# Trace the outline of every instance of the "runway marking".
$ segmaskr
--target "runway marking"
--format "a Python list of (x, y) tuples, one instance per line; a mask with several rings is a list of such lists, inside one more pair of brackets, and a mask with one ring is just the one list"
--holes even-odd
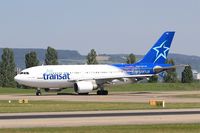
[(200, 114), (200, 113), (199, 109), (198, 111), (169, 111), (151, 112), (130, 112), (112, 113), (100, 113), (82, 114), (81, 113), (75, 114), (42, 114), (24, 115), (10, 115), (0, 116), (0, 120), (23, 119), (40, 119), (57, 118), (81, 118), (98, 117), (118, 117), (135, 116), (157, 116), (164, 115), (162, 116), (171, 115), (189, 115)]
[(72, 127), (87, 126), (120, 125), (137, 125), (152, 124), (185, 123), (200, 123), (200, 109), (161, 109), (155, 110), (135, 110), (113, 111), (89, 111), (67, 112), (53, 112), (31, 113), (1, 113), (0, 116), (0, 128), (14, 128), (45, 127)]

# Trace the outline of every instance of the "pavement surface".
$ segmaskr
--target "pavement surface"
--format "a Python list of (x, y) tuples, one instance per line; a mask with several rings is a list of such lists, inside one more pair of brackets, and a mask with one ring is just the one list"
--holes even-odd
[(44, 100), (63, 101), (77, 101), (96, 102), (139, 102), (137, 103), (142, 102), (142, 103), (147, 102), (152, 99), (160, 100), (164, 100), (168, 103), (200, 103), (200, 98), (195, 98), (189, 97), (191, 98), (183, 97), (179, 97), (181, 96), (191, 94), (189, 95), (195, 94), (195, 95), (199, 94), (200, 96), (200, 91), (182, 91), (180, 92), (176, 91), (173, 91), (169, 92), (136, 92), (116, 93), (112, 93), (106, 96), (101, 96), (94, 94), (86, 95), (66, 94), (59, 95), (51, 94), (46, 93), (45, 95), (39, 96), (23, 94), (16, 94), (2, 95), (0, 96), (0, 100), (17, 100), (21, 99), (38, 100)]
[[(162, 109), (160, 110), (146, 110), (112, 111), (99, 111), (65, 112), (59, 112), (37, 113), (4, 113), (0, 114), (0, 128), (17, 128), (40, 127), (70, 127), (83, 126), (116, 125), (126, 125), (149, 124), (155, 124), (192, 123), (200, 123), (200, 109)], [(20, 99), (37, 100), (66, 101), (75, 101), (98, 102), (147, 102), (151, 99), (161, 100), (165, 100), (166, 103), (200, 103), (200, 98), (186, 97), (181, 96), (188, 95), (199, 95), (200, 91), (180, 91), (182, 92), (174, 91), (171, 92), (140, 92), (112, 93), (106, 96), (99, 96), (94, 94), (88, 95), (64, 94), (60, 95), (50, 94), (46, 94), (41, 96), (37, 96), (29, 94), (17, 94), (1, 95), (0, 100), (18, 100)]]
[(173, 109), (165, 110), (167, 109), (164, 109), (160, 110), (140, 110), (134, 111), (136, 110), (122, 111), (96, 111), (74, 112), (63, 112), (57, 113), (59, 112), (43, 113), (18, 113), (0, 114), (0, 128), (18, 128), (39, 127), (72, 127), (83, 126), (116, 125), (128, 125), (133, 124), (131, 125), (150, 124), (166, 124), (171, 123), (169, 124), (178, 123), (200, 123), (200, 109)]

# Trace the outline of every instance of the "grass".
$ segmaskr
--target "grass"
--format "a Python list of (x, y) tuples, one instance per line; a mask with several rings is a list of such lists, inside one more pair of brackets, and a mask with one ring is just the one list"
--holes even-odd
[[(149, 83), (137, 84), (139, 83), (132, 84), (116, 85), (112, 85), (106, 86), (106, 89), (108, 89), (110, 93), (111, 92), (127, 92), (144, 91), (192, 91), (199, 90), (200, 92), (200, 84), (199, 82), (197, 83), (184, 83), (186, 84), (178, 83)], [(35, 90), (33, 89), (28, 89), (10, 88), (0, 88), (0, 94), (27, 94), (27, 93), (35, 95)], [(75, 91), (71, 88), (67, 89), (61, 92), (68, 93), (72, 93)]]
[(0, 87), (0, 95), (3, 94), (23, 94), (34, 93), (34, 89), (27, 89), (13, 88), (4, 87)]
[[(20, 104), (16, 101), (12, 101), (11, 103), (8, 103), (8, 101), (0, 101), (0, 113), (11, 113), (30, 112), (55, 112), (74, 111), (93, 111), (112, 110), (134, 110), (153, 109), (162, 109), (162, 107), (159, 107), (151, 106), (147, 103), (129, 103), (123, 102), (119, 103), (113, 102), (80, 102), (60, 101), (29, 101), (29, 103), (27, 104)], [(166, 109), (173, 109), (192, 108), (200, 108), (200, 104), (198, 103), (166, 103)]]
[(146, 83), (140, 84), (136, 83), (136, 84), (117, 85), (106, 87), (110, 90), (108, 91), (117, 92), (121, 92), (125, 91), (129, 92), (134, 91), (192, 91), (199, 90), (200, 92), (200, 83), (184, 83), (186, 84), (180, 83)]
[(3, 133), (39, 133), (37, 132), (44, 133), (198, 133), (200, 132), (200, 128), (199, 124), (161, 124), (159, 125), (133, 125), (115, 126), (98, 126), (80, 127), (59, 127), (41, 128), (25, 128), (7, 129), (0, 129), (0, 132)]

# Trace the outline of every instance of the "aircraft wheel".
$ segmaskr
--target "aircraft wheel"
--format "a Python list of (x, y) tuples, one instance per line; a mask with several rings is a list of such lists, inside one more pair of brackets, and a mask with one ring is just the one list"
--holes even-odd
[(97, 92), (97, 95), (101, 95), (101, 91), (99, 89)]
[(41, 91), (39, 90), (36, 91), (36, 96), (40, 96), (41, 95)]
[(109, 91), (105, 90), (103, 91), (104, 95), (108, 95), (108, 92)]
[(80, 95), (88, 95), (90, 93), (77, 93)]
[(106, 90), (98, 90), (97, 93), (97, 95), (108, 95), (108, 91)]

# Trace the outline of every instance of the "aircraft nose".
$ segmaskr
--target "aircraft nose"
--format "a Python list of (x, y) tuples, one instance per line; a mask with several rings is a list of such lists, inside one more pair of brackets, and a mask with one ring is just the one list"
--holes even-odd
[(20, 84), (21, 79), (19, 75), (16, 75), (14, 78), (14, 80)]

